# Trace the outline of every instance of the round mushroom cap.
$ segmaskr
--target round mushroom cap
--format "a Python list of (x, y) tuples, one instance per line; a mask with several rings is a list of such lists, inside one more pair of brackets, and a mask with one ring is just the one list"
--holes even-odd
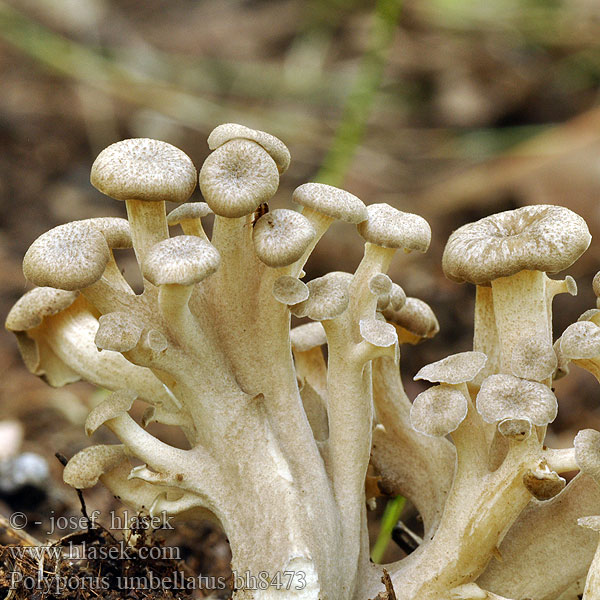
[(127, 219), (115, 217), (101, 217), (86, 219), (80, 222), (88, 223), (100, 231), (104, 236), (110, 249), (128, 249), (132, 247), (132, 241), (129, 221)]
[(321, 277), (314, 279), (307, 284), (310, 294), (308, 299), (291, 307), (291, 311), (295, 316), (302, 317), (306, 316), (314, 320), (319, 321), (332, 319), (338, 316), (344, 312), (348, 306), (349, 302), (349, 287), (352, 280), (352, 274), (341, 272), (331, 272)]
[(592, 283), (593, 292), (597, 298), (600, 298), (600, 270), (594, 277)]
[(401, 286), (393, 282), (390, 294), (390, 303), (389, 307), (394, 311), (398, 311), (403, 308), (406, 303), (407, 299), (406, 293)]
[(549, 343), (545, 341), (544, 337), (542, 335), (520, 339), (513, 349), (511, 357), (511, 368), (512, 374), (520, 378), (541, 382), (552, 376), (558, 366), (558, 360), (553, 348)]
[(550, 389), (543, 384), (522, 379), (506, 374), (493, 374), (484, 380), (477, 396), (476, 403), (477, 409), (485, 422), (494, 423), (508, 419), (528, 420), (534, 425), (543, 426), (553, 421), (556, 417), (558, 408), (556, 398)]
[(400, 211), (385, 203), (371, 205), (367, 206), (368, 219), (357, 225), (358, 232), (366, 241), (378, 246), (389, 248), (402, 248), (408, 251), (416, 250), (423, 253), (428, 249), (431, 239), (431, 229), (426, 220), (417, 215)]
[(135, 348), (140, 340), (145, 325), (131, 314), (124, 312), (116, 311), (100, 316), (99, 321), (99, 326), (95, 336), (95, 343), (98, 349), (119, 352), (126, 352)]
[(434, 337), (439, 330), (439, 324), (435, 315), (427, 303), (417, 298), (408, 297), (403, 305), (399, 310), (395, 310), (390, 306), (382, 311), (382, 313), (386, 320), (412, 334), (415, 338), (413, 344), (424, 339)]
[(426, 380), (431, 382), (455, 385), (472, 381), (483, 368), (487, 361), (487, 357), (484, 353), (469, 351), (455, 354), (425, 366), (421, 368), (413, 380)]
[(600, 483), (600, 432), (592, 429), (585, 429), (578, 432), (574, 440), (575, 458), (578, 466), (582, 472), (591, 476), (596, 482)]
[(63, 478), (64, 482), (77, 489), (86, 489), (92, 487), (97, 483), (100, 476), (114, 469), (127, 459), (127, 452), (124, 445), (97, 445), (88, 447), (74, 455), (69, 461), (63, 472)]
[(309, 297), (309, 291), (307, 286), (301, 281), (298, 278), (286, 275), (283, 275), (276, 280), (273, 285), (273, 295), (277, 301), (287, 305), (297, 304), (305, 300)]
[(567, 268), (577, 260), (590, 244), (591, 237), (585, 221), (577, 214), (564, 207), (548, 205), (539, 205), (525, 207), (492, 215), (461, 227), (451, 234), (443, 254), (442, 264), (445, 275), (450, 279), (460, 283), (467, 281), (480, 286), (500, 277), (511, 276), (523, 270), (534, 270), (555, 273)]
[(325, 184), (311, 182), (303, 184), (295, 189), (293, 193), (292, 200), (297, 203), (333, 219), (355, 224), (359, 223), (367, 218), (367, 208), (359, 198), (348, 192), (339, 188)]
[(269, 201), (277, 190), (279, 183), (279, 172), (273, 159), (258, 143), (244, 139), (234, 139), (220, 146), (207, 157), (200, 172), (199, 179), (201, 191), (206, 201), (215, 214), (230, 218), (238, 218), (253, 213), (259, 205)]
[(93, 186), (103, 193), (118, 200), (167, 201), (179, 203), (184, 202), (190, 197), (196, 186), (196, 170), (191, 160), (183, 151), (163, 141), (145, 138), (134, 138), (117, 142), (109, 146), (100, 153), (92, 165), (90, 180)]
[(167, 221), (169, 226), (174, 226), (186, 221), (200, 219), (212, 213), (212, 211), (206, 202), (189, 202), (182, 204), (176, 208), (167, 215)]
[(326, 344), (327, 340), (326, 334), (322, 324), (319, 321), (307, 323), (293, 328), (290, 333), (292, 348), (298, 352), (306, 352), (316, 347)]
[(359, 329), (361, 337), (367, 342), (375, 346), (383, 348), (390, 347), (397, 343), (398, 339), (397, 333), (394, 327), (390, 324), (376, 318), (371, 318), (369, 319), (364, 319), (359, 321)]
[(467, 400), (463, 394), (455, 388), (442, 384), (430, 388), (419, 394), (415, 399), (411, 407), (410, 414), (411, 424), (416, 431), (431, 437), (442, 437), (457, 429), (467, 415), (468, 407)]
[(61, 312), (71, 306), (80, 293), (73, 291), (68, 291), (47, 287), (39, 287), (31, 290), (21, 297), (10, 310), (6, 319), (5, 326), (9, 331), (18, 332), (27, 331), (41, 325), (44, 319), (53, 315)]
[(600, 356), (600, 327), (591, 321), (579, 321), (570, 325), (563, 333), (560, 339), (560, 350), (563, 356), (571, 360), (584, 359), (590, 359)]
[(307, 218), (296, 211), (285, 209), (276, 209), (265, 214), (256, 221), (253, 228), (253, 241), (256, 254), (260, 261), (271, 267), (282, 267), (292, 264), (301, 258), (312, 242), (316, 234), (315, 229)]
[(178, 285), (189, 286), (204, 280), (218, 269), (220, 262), (220, 256), (216, 248), (208, 242), (195, 236), (182, 235), (164, 240), (152, 246), (145, 258), (142, 268), (143, 276), (154, 285)]
[(211, 150), (214, 150), (231, 140), (238, 138), (248, 139), (255, 142), (264, 148), (269, 154), (276, 164), (280, 174), (284, 173), (289, 166), (291, 159), (289, 150), (281, 140), (272, 135), (262, 131), (249, 128), (243, 125), (232, 123), (218, 125), (211, 133), (208, 139), (208, 145)]
[(84, 221), (79, 221), (58, 226), (46, 232), (36, 239), (26, 252), (23, 263), (23, 271), (26, 278), (38, 286), (47, 286), (70, 291), (82, 289), (91, 285), (101, 278), (110, 258), (110, 250), (103, 234), (95, 227)]

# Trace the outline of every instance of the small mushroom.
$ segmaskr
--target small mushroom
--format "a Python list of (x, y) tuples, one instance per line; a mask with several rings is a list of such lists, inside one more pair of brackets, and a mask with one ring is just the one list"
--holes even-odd
[(556, 419), (557, 409), (557, 399), (548, 387), (542, 384), (518, 378), (514, 376), (505, 374), (496, 374), (490, 376), (483, 381), (476, 400), (476, 408), (486, 423), (496, 423), (508, 419), (529, 420), (533, 425), (544, 426)]
[(283, 142), (274, 136), (265, 132), (249, 128), (243, 125), (231, 123), (218, 125), (211, 133), (207, 141), (210, 149), (214, 150), (228, 142), (237, 138), (247, 139), (257, 143), (264, 148), (275, 162), (280, 174), (284, 173), (289, 166), (291, 158), (289, 151)]
[(99, 326), (95, 338), (95, 343), (99, 350), (108, 350), (122, 353), (130, 351), (138, 345), (144, 329), (145, 324), (141, 322), (134, 316), (128, 313), (117, 311), (100, 316), (99, 321)]
[(298, 260), (305, 252), (315, 237), (315, 231), (309, 220), (298, 212), (286, 209), (277, 209), (264, 214), (253, 226), (253, 240), (255, 252), (260, 261), (268, 266), (276, 268), (290, 265)]
[(463, 393), (451, 386), (442, 384), (430, 388), (421, 393), (415, 398), (410, 411), (410, 417), (413, 428), (419, 432), (432, 437), (442, 437), (456, 430), (467, 416), (468, 408), (467, 400)]
[(165, 142), (144, 138), (122, 140), (109, 146), (99, 154), (92, 166), (90, 179), (93, 186), (103, 193), (115, 199), (125, 201), (131, 228), (134, 249), (139, 263), (143, 262), (148, 249), (158, 242), (167, 238), (168, 234), (165, 207), (165, 201), (180, 203), (184, 202), (190, 197), (196, 186), (196, 170), (191, 160), (184, 152)]
[(89, 414), (85, 423), (85, 431), (88, 436), (92, 435), (95, 431), (107, 421), (129, 411), (134, 401), (137, 397), (137, 393), (131, 390), (119, 390), (114, 392), (106, 399), (96, 406)]
[(455, 385), (472, 381), (485, 365), (487, 358), (482, 352), (463, 352), (446, 357), (439, 361), (427, 365), (420, 370), (414, 378), (414, 380), (418, 380), (423, 379), (431, 382)]
[(570, 361), (587, 370), (595, 376), (600, 382), (600, 327), (591, 321), (579, 321), (570, 325), (563, 333), (560, 339), (560, 354), (564, 361)]
[(236, 138), (221, 145), (209, 155), (203, 165), (199, 175), (200, 189), (206, 201), (215, 214), (229, 218), (238, 218), (253, 213), (261, 203), (268, 202), (275, 193), (279, 183), (279, 174), (276, 163), (266, 150), (256, 142), (245, 139)]
[(207, 241), (209, 241), (207, 236), (202, 226), (201, 219), (213, 212), (206, 202), (187, 202), (172, 210), (167, 216), (167, 222), (169, 226), (181, 225), (185, 235), (197, 236)]
[(417, 344), (424, 340), (435, 336), (439, 330), (439, 324), (432, 310), (426, 302), (416, 298), (408, 297), (400, 309), (396, 310), (391, 306), (385, 309), (381, 313), (387, 321), (394, 325), (398, 333), (399, 344), (406, 343), (413, 345)]
[(287, 305), (293, 305), (305, 301), (309, 296), (309, 290), (306, 284), (294, 277), (284, 275), (275, 280), (273, 287), (273, 295), (277, 301)]
[(88, 447), (74, 455), (67, 464), (63, 472), (63, 478), (64, 482), (77, 489), (85, 489), (93, 487), (98, 481), (103, 474), (114, 469), (127, 460), (127, 453), (124, 445), (97, 445)]
[(342, 272), (330, 272), (324, 276), (314, 279), (307, 284), (309, 295), (308, 299), (291, 307), (292, 313), (298, 317), (302, 317), (306, 316), (314, 320), (319, 321), (333, 319), (343, 313), (349, 305), (349, 294), (348, 289), (352, 279), (352, 275)]

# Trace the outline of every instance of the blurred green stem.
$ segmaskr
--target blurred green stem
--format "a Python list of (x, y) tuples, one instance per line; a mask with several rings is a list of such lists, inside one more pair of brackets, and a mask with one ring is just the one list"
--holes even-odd
[(376, 564), (381, 564), (385, 551), (391, 539), (392, 531), (399, 519), (406, 503), (406, 499), (402, 496), (398, 496), (393, 499), (388, 501), (382, 519), (380, 531), (371, 553), (371, 560)]
[(369, 45), (361, 61), (355, 83), (347, 99), (342, 116), (330, 148), (315, 179), (320, 182), (340, 187), (356, 151), (363, 138), (367, 122), (383, 77), (383, 73), (388, 53), (393, 40), (401, 7), (401, 0), (377, 0)]

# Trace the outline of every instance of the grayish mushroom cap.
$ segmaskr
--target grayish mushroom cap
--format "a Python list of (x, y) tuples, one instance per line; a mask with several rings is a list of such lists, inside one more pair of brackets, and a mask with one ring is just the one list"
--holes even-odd
[(26, 331), (32, 329), (41, 325), (44, 319), (48, 317), (61, 312), (69, 307), (75, 301), (79, 294), (78, 292), (61, 290), (49, 287), (39, 287), (31, 290), (19, 299), (11, 309), (6, 319), (5, 326), (9, 331), (18, 332)]
[(277, 301), (287, 305), (297, 304), (305, 300), (309, 297), (309, 291), (307, 285), (295, 277), (284, 275), (275, 280), (273, 287), (273, 295)]
[(293, 349), (299, 352), (305, 352), (327, 343), (327, 339), (325, 331), (322, 324), (318, 321), (308, 323), (295, 327), (291, 331), (291, 342)]
[(359, 330), (362, 338), (367, 342), (375, 346), (384, 348), (389, 347), (397, 343), (398, 339), (397, 333), (394, 327), (384, 321), (379, 320), (375, 318), (365, 319), (359, 321)]
[(104, 236), (97, 228), (84, 221), (78, 221), (56, 227), (43, 234), (35, 240), (26, 253), (23, 262), (23, 271), (26, 278), (37, 286), (47, 286), (70, 291), (82, 289), (91, 285), (101, 278), (110, 258), (110, 251)]
[(220, 263), (220, 256), (216, 248), (206, 241), (195, 236), (182, 235), (164, 240), (152, 246), (147, 255), (142, 266), (143, 276), (154, 285), (166, 285), (173, 284), (187, 286), (200, 282), (216, 271)]
[(294, 263), (301, 257), (310, 245), (316, 234), (315, 229), (307, 218), (300, 213), (287, 209), (277, 209), (268, 212), (258, 219), (253, 228), (253, 241), (256, 254), (261, 262), (271, 267), (283, 267)]
[(534, 425), (543, 426), (553, 421), (557, 414), (557, 399), (547, 385), (522, 379), (506, 374), (494, 374), (484, 380), (478, 393), (476, 403), (477, 409), (485, 422), (494, 423), (508, 419), (527, 419)]
[(292, 201), (334, 219), (350, 223), (359, 223), (367, 218), (367, 210), (365, 205), (359, 198), (344, 190), (325, 184), (311, 182), (303, 184), (293, 191)]
[(211, 153), (204, 162), (199, 177), (201, 191), (210, 208), (218, 215), (230, 218), (238, 218), (253, 213), (259, 205), (269, 201), (277, 190), (279, 183), (279, 173), (273, 158), (258, 144), (249, 140), (237, 138), (227, 142)]
[(585, 429), (578, 432), (574, 440), (575, 458), (577, 464), (581, 471), (591, 476), (600, 485), (600, 432), (592, 429)]
[(382, 315), (391, 323), (405, 329), (419, 339), (432, 338), (439, 330), (439, 324), (435, 315), (427, 303), (417, 298), (408, 297), (400, 310), (394, 310), (391, 306), (382, 311)]
[(434, 437), (442, 437), (457, 429), (467, 415), (468, 404), (464, 395), (455, 388), (442, 384), (430, 388), (419, 394), (415, 399), (411, 407), (410, 414), (411, 423), (414, 429), (423, 434)]
[(599, 297), (600, 299), (600, 270), (594, 277), (593, 279), (592, 286), (594, 293), (598, 299)]
[(110, 249), (127, 249), (132, 247), (132, 241), (129, 221), (127, 219), (115, 217), (101, 217), (97, 218), (86, 219), (81, 222), (88, 223), (101, 232), (104, 236)]
[(118, 352), (126, 352), (131, 350), (136, 347), (140, 340), (145, 325), (137, 319), (131, 314), (117, 311), (103, 315), (99, 319), (99, 326), (95, 336), (95, 343), (98, 349), (107, 350)]
[(110, 446), (102, 445), (98, 445), (85, 448), (70, 459), (63, 472), (63, 478), (64, 482), (77, 489), (85, 489), (93, 487), (98, 481), (101, 475), (119, 466), (127, 457), (127, 453), (124, 445), (114, 445)]
[(583, 359), (594, 358), (600, 356), (600, 328), (591, 321), (579, 321), (570, 325), (563, 333), (560, 339), (560, 349), (562, 354), (569, 359)]
[(331, 272), (319, 278), (312, 280), (307, 285), (310, 294), (308, 299), (291, 307), (292, 313), (298, 317), (302, 317), (306, 316), (317, 321), (333, 319), (343, 313), (349, 305), (349, 286), (352, 280), (352, 274), (341, 272)]
[(389, 308), (394, 311), (398, 311), (403, 308), (406, 303), (407, 299), (406, 293), (401, 286), (393, 282), (392, 287), (390, 293), (390, 301)]
[(525, 207), (492, 215), (461, 227), (451, 235), (444, 251), (442, 263), (444, 272), (449, 279), (458, 282), (468, 281), (475, 284), (482, 285), (500, 277), (506, 277), (523, 270), (536, 270), (551, 273), (559, 272), (574, 263), (589, 246), (591, 239), (586, 223), (580, 216), (564, 207), (547, 205)]
[(528, 337), (520, 340), (514, 347), (511, 358), (511, 370), (514, 375), (524, 379), (528, 379), (541, 382), (552, 376), (558, 365), (558, 361), (556, 355), (552, 346), (546, 342), (543, 335), (535, 337)]
[(280, 174), (284, 173), (289, 166), (291, 158), (289, 150), (281, 140), (270, 134), (249, 128), (243, 125), (232, 123), (220, 124), (209, 134), (208, 145), (211, 150), (214, 150), (231, 140), (238, 138), (244, 138), (255, 142), (264, 148), (269, 154), (276, 164)]
[(133, 403), (137, 397), (136, 393), (130, 390), (119, 390), (114, 392), (106, 399), (96, 406), (89, 414), (85, 423), (85, 431), (88, 436), (92, 435), (95, 431), (107, 421), (116, 417), (130, 410)]
[(455, 385), (472, 381), (483, 368), (487, 360), (487, 356), (481, 352), (463, 352), (452, 355), (423, 367), (414, 378), (414, 380), (426, 380), (431, 382)]
[(428, 249), (431, 238), (431, 230), (427, 221), (418, 215), (402, 212), (385, 203), (373, 204), (367, 207), (368, 219), (357, 225), (358, 233), (368, 242), (386, 248), (402, 248), (409, 251), (413, 250), (424, 252)]
[(206, 202), (187, 202), (182, 204), (176, 208), (167, 215), (167, 221), (169, 226), (173, 226), (178, 225), (185, 221), (200, 219), (212, 213), (212, 211)]
[(182, 151), (166, 142), (145, 138), (135, 138), (117, 142), (109, 146), (98, 155), (92, 166), (90, 179), (93, 186), (103, 193), (117, 200), (169, 201), (179, 203), (184, 202), (190, 197), (196, 186), (196, 170), (190, 158)]

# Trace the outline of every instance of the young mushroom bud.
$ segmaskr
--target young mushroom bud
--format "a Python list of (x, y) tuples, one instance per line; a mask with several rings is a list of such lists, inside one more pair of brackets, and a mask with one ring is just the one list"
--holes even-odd
[(314, 279), (307, 284), (309, 295), (308, 299), (291, 307), (292, 313), (299, 317), (308, 317), (317, 321), (330, 320), (342, 314), (348, 306), (349, 302), (349, 286), (352, 280), (352, 275), (342, 272), (330, 272), (324, 276)]
[(133, 315), (123, 312), (117, 311), (100, 316), (99, 321), (99, 326), (95, 338), (95, 343), (99, 350), (108, 350), (122, 353), (130, 351), (138, 345), (144, 329), (146, 325), (140, 321)]
[(213, 212), (206, 202), (186, 202), (170, 212), (167, 216), (167, 220), (168, 226), (173, 226), (180, 225), (185, 235), (197, 236), (208, 241), (207, 236), (202, 226), (201, 219)]
[(396, 327), (400, 344), (407, 343), (413, 345), (417, 344), (426, 339), (434, 337), (439, 332), (439, 324), (435, 315), (427, 303), (417, 298), (408, 297), (402, 305), (400, 309), (394, 309), (392, 304), (381, 312), (385, 319)]
[(180, 203), (184, 202), (190, 197), (196, 186), (196, 170), (191, 160), (184, 152), (165, 142), (144, 138), (125, 140), (112, 144), (100, 153), (93, 164), (91, 172), (91, 182), (98, 190), (114, 199), (125, 201), (131, 228), (133, 243), (138, 262), (142, 263), (148, 249), (156, 243), (168, 237), (168, 232), (165, 209), (165, 201)]
[(293, 305), (305, 301), (309, 296), (309, 289), (306, 284), (294, 277), (284, 275), (275, 280), (273, 287), (273, 295), (277, 301), (287, 305)]
[(467, 400), (462, 392), (451, 386), (443, 384), (430, 388), (416, 396), (410, 411), (410, 418), (413, 428), (424, 435), (435, 437), (442, 437), (456, 430), (467, 416), (468, 408)]
[(240, 138), (255, 142), (261, 146), (269, 154), (276, 164), (280, 174), (284, 173), (289, 166), (291, 158), (289, 151), (283, 142), (274, 136), (259, 130), (255, 130), (239, 124), (227, 123), (218, 126), (212, 131), (207, 140), (210, 149), (214, 150), (232, 140)]
[(300, 259), (312, 242), (316, 234), (315, 230), (308, 219), (298, 212), (286, 209), (276, 209), (265, 214), (256, 221), (253, 228), (253, 241), (256, 254), (260, 261), (273, 268), (288, 266)]
[(85, 489), (93, 487), (98, 481), (103, 474), (114, 469), (127, 460), (127, 453), (124, 445), (114, 445), (110, 446), (102, 445), (98, 445), (85, 448), (70, 459), (63, 472), (63, 478), (64, 482), (77, 489)]

